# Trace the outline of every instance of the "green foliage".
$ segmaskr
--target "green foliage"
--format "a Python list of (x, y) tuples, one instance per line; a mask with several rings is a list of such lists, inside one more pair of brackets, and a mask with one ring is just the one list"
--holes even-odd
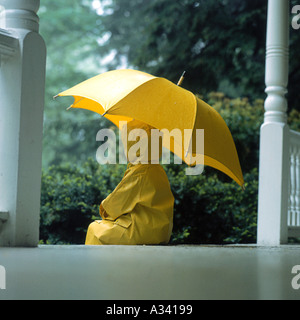
[[(178, 1), (168, 0), (132, 0), (128, 1), (118, 0), (108, 2), (106, 8), (110, 13), (101, 18), (103, 27), (111, 33), (106, 46), (117, 50), (117, 55), (109, 67), (114, 68), (119, 64), (122, 57), (126, 56), (130, 65), (160, 76), (166, 77), (176, 82), (184, 69), (188, 71), (184, 84), (187, 89), (197, 92), (200, 87), (203, 94), (213, 90), (225, 90), (226, 94), (232, 93), (236, 96), (241, 94), (253, 97), (261, 97), (263, 93), (260, 89), (264, 87), (263, 71), (264, 65), (265, 33), (266, 7), (266, 2), (263, 3), (259, 0), (244, 1), (236, 0), (227, 1), (183, 0)], [(248, 77), (250, 71), (252, 76)]]
[[(44, 167), (46, 168), (52, 165), (59, 165), (70, 162), (79, 165), (83, 164), (89, 158), (95, 158), (96, 151), (101, 142), (96, 141), (96, 136), (98, 131), (103, 128), (107, 128), (112, 125), (107, 119), (87, 118), (86, 116), (80, 119), (79, 115), (82, 115), (84, 110), (77, 110), (68, 111), (72, 114), (70, 119), (68, 119), (64, 116), (55, 120), (51, 120), (45, 121), (44, 126), (43, 153), (43, 157)], [(62, 109), (62, 113), (68, 112)]]
[(216, 244), (225, 243), (251, 243), (255, 242), (256, 236), (257, 197), (258, 178), (257, 169), (255, 168), (245, 175), (245, 192), (234, 182), (223, 182), (218, 179), (216, 174), (209, 174), (205, 172), (199, 176), (189, 176), (185, 175), (184, 171), (176, 172), (169, 168), (167, 172), (175, 199), (174, 218), (174, 229), (171, 243), (212, 243)]
[(223, 93), (217, 92), (213, 92), (208, 94), (206, 101), (218, 111), (228, 126), (235, 142), (243, 173), (249, 172), (252, 169), (258, 167), (259, 155), (259, 137), (260, 127), (263, 122), (264, 109), (263, 105), (264, 101), (262, 99), (258, 99), (250, 103), (248, 98), (242, 98), (228, 99)]
[[(188, 70), (183, 86), (189, 90), (205, 94), (211, 91), (221, 91), (231, 97), (247, 96), (251, 100), (264, 97), (264, 78), (266, 35), (267, 1), (255, 0), (224, 0), (220, 1), (212, 0), (112, 0), (103, 2), (105, 14), (99, 18), (102, 26), (108, 36), (105, 44), (98, 49), (99, 53), (115, 50), (115, 57), (107, 66), (111, 69), (118, 67), (124, 59), (128, 60), (128, 65), (156, 75), (165, 77), (174, 82), (178, 80), (183, 70)], [(289, 110), (293, 108), (300, 110), (300, 93), (296, 85), (300, 80), (300, 61), (299, 57), (300, 39), (298, 31), (291, 29), (290, 36), (290, 54), (288, 102)], [(296, 0), (290, 0), (290, 8), (298, 4)]]
[(95, 160), (89, 159), (83, 166), (69, 165), (51, 166), (48, 170), (43, 172), (42, 179), (41, 208), (40, 240), (46, 243), (57, 244), (64, 243), (77, 244), (84, 243), (86, 231), (89, 224), (95, 219), (100, 219), (98, 212), (100, 203), (115, 187), (122, 177), (124, 169), (124, 165), (107, 166), (99, 166)]
[(297, 131), (300, 131), (300, 112), (298, 110), (294, 109), (292, 109), (288, 116), (288, 122), (290, 129)]

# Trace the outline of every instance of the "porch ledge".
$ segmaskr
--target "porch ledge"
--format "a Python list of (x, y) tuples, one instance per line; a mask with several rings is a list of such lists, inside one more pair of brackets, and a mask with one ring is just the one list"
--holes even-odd
[(295, 274), (290, 273), (294, 265), (300, 265), (300, 245), (285, 245), (274, 247), (262, 247), (255, 245), (204, 246), (194, 245), (170, 246), (53, 246), (43, 245), (36, 248), (0, 248), (0, 264), (6, 269), (6, 290), (0, 290), (0, 299), (72, 299), (129, 300), (170, 300), (185, 299), (189, 300), (202, 299), (300, 299), (300, 290), (293, 289), (291, 282)]

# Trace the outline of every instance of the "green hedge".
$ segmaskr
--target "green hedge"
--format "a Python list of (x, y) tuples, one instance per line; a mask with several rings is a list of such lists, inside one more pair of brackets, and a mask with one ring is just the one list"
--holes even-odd
[[(221, 93), (211, 93), (207, 98), (208, 103), (218, 110), (228, 125), (233, 135), (239, 155), (244, 175), (246, 189), (244, 191), (234, 182), (222, 173), (206, 166), (204, 173), (198, 176), (188, 176), (184, 174), (185, 165), (163, 165), (168, 176), (175, 199), (174, 218), (174, 225), (171, 244), (186, 243), (247, 243), (256, 241), (256, 227), (258, 171), (259, 127), (263, 120), (263, 101), (258, 100), (251, 103), (246, 99), (228, 99)], [(63, 244), (75, 244), (84, 243), (87, 227), (92, 220), (99, 219), (98, 211), (100, 202), (110, 193), (122, 178), (126, 165), (99, 165), (94, 158), (82, 164), (66, 164), (62, 166), (52, 166), (43, 172), (42, 181), (40, 237), (42, 243)]]
[(92, 220), (100, 218), (98, 212), (100, 203), (115, 187), (122, 178), (125, 169), (125, 165), (101, 166), (94, 159), (90, 159), (81, 166), (67, 164), (64, 166), (51, 166), (47, 171), (43, 172), (42, 179), (41, 208), (40, 235), (41, 242), (55, 244), (79, 244), (84, 242), (87, 227)]
[(175, 198), (174, 219), (174, 226), (172, 239), (171, 243), (251, 243), (255, 242), (256, 234), (258, 175), (257, 169), (255, 168), (245, 175), (245, 192), (234, 182), (223, 182), (218, 178), (216, 174), (210, 174), (206, 172), (199, 176), (186, 176), (183, 171), (176, 173), (171, 169), (167, 170), (173, 193)]
[[(256, 222), (257, 186), (257, 169), (255, 168), (245, 175), (246, 189), (244, 192), (235, 182), (222, 182), (217, 176), (205, 172), (199, 176), (186, 176), (183, 170), (176, 171), (172, 166), (165, 166), (175, 199), (173, 236), (172, 234), (171, 243), (244, 243), (255, 242)], [(68, 165), (64, 167), (52, 167), (42, 175), (42, 199), (40, 233), (40, 238), (43, 243), (60, 244), (79, 244), (84, 242), (87, 227), (92, 220), (100, 218), (98, 212), (100, 202), (110, 193), (122, 178), (125, 167), (120, 165), (100, 166), (92, 159), (79, 168), (74, 165)]]

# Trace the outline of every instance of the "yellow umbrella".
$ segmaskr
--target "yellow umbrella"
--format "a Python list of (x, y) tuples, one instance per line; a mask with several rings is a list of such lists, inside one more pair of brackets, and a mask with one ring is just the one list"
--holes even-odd
[[(216, 110), (190, 92), (164, 78), (157, 77), (143, 72), (127, 69), (123, 69), (106, 72), (87, 80), (57, 95), (58, 96), (74, 96), (74, 103), (69, 107), (88, 109), (104, 116), (118, 126), (120, 121), (130, 121), (134, 119), (144, 122), (160, 130), (167, 129), (170, 133), (174, 129), (179, 129), (186, 141), (191, 141), (191, 153), (181, 139), (180, 141), (174, 137), (168, 137), (173, 142), (168, 146), (171, 151), (179, 156), (189, 165), (193, 165), (195, 160), (191, 160), (191, 156), (196, 157), (196, 129), (204, 129), (204, 139), (205, 143), (204, 154), (204, 164), (220, 170), (237, 182), (242, 187), (244, 183), (243, 176), (233, 138), (225, 122)], [(191, 129), (188, 133), (183, 129)], [(182, 146), (181, 151), (177, 146)]]

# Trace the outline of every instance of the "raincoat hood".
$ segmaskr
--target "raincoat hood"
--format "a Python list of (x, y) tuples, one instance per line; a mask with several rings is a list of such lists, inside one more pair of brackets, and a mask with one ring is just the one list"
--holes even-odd
[[(126, 157), (129, 163), (133, 165), (140, 164), (158, 164), (160, 158), (162, 154), (162, 137), (159, 135), (152, 134), (155, 128), (145, 123), (138, 120), (133, 120), (128, 122), (121, 127), (121, 137), (123, 144)], [(158, 132), (157, 128), (155, 132)]]

